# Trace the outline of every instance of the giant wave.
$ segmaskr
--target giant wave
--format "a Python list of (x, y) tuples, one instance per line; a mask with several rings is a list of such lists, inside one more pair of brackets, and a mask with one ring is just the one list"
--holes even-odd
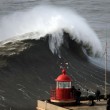
[[(98, 87), (104, 95), (104, 70), (92, 64), (88, 60), (88, 54), (92, 55), (92, 53), (95, 55), (101, 52), (101, 45), (99, 40), (97, 36), (94, 32), (88, 25), (84, 18), (80, 17), (76, 12), (70, 10), (70, 9), (51, 6), (39, 6), (26, 12), (17, 12), (11, 15), (6, 16), (0, 20), (1, 27), (0, 34), (1, 45), (0, 50), (0, 109), (4, 109), (9, 110), (9, 109), (20, 110), (32, 110), (35, 108), (37, 99), (45, 99), (49, 98), (50, 94), (50, 86), (54, 85), (54, 80), (60, 73), (60, 67), (61, 63), (68, 62), (69, 69), (67, 69), (67, 73), (72, 77), (74, 86), (81, 89), (83, 95), (87, 95), (87, 89), (89, 93), (94, 93)], [(110, 83), (109, 79), (110, 77), (110, 73), (108, 70), (107, 83), (107, 93), (110, 89), (109, 87)]]
[[(0, 41), (9, 39), (13, 37), (13, 40), (33, 39), (38, 39), (47, 35), (48, 34), (52, 35), (51, 36), (49, 40), (49, 46), (52, 52), (54, 53), (58, 53), (60, 47), (63, 43), (63, 36), (64, 32), (68, 33), (71, 39), (76, 41), (78, 43), (82, 43), (86, 50), (87, 49), (92, 51), (90, 52), (94, 55), (98, 54), (100, 55), (102, 50), (101, 49), (101, 45), (99, 40), (97, 36), (87, 23), (85, 19), (80, 16), (74, 11), (68, 8), (62, 7), (57, 7), (49, 5), (45, 6), (38, 6), (32, 9), (22, 12), (17, 12), (10, 15), (4, 16), (0, 21), (1, 28), (0, 31)], [(12, 42), (12, 39), (11, 40)]]

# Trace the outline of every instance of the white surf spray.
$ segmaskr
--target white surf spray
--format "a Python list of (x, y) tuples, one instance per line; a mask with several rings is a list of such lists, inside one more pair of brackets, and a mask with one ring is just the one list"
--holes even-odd
[[(89, 26), (84, 18), (81, 17), (75, 12), (74, 11), (64, 7), (58, 7), (47, 5), (48, 6), (41, 5), (43, 6), (38, 6), (25, 12), (17, 12), (10, 15), (5, 16), (1, 19), (0, 20), (0, 39), (1, 41), (12, 38), (16, 40), (29, 39), (39, 39), (39, 38), (44, 36), (47, 34), (51, 34), (52, 36), (53, 37), (49, 40), (49, 44), (51, 51), (56, 54), (59, 48), (63, 42), (63, 31), (64, 31), (70, 34), (71, 38), (72, 39), (76, 39), (78, 43), (79, 42), (81, 41), (85, 44), (89, 44), (92, 48), (93, 54), (100, 53), (101, 51), (101, 45), (99, 40), (97, 36), (94, 32)], [(27, 33), (32, 33), (30, 34), (25, 34)]]

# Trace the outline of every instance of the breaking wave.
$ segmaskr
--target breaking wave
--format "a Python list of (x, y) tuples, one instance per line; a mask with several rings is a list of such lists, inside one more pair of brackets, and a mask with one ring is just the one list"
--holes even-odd
[(102, 53), (100, 52), (102, 51), (100, 42), (97, 36), (94, 31), (90, 28), (85, 19), (78, 15), (75, 11), (68, 8), (62, 7), (58, 7), (47, 5), (48, 6), (41, 5), (43, 6), (38, 6), (32, 9), (22, 12), (17, 12), (10, 15), (5, 16), (1, 19), (0, 20), (1, 29), (0, 30), (0, 40), (3, 41), (15, 40), (32, 39), (38, 39), (45, 36), (49, 35), (49, 44), (50, 50), (54, 53), (59, 54), (59, 50), (60, 46), (64, 43), (64, 34), (67, 33), (68, 33), (71, 40), (73, 40), (79, 44), (81, 44), (86, 51), (87, 49), (87, 53), (91, 53), (94, 55)]
[[(65, 68), (65, 63), (68, 63), (67, 73), (73, 80), (73, 84), (77, 89), (80, 88), (82, 92), (82, 95), (87, 95), (87, 93), (95, 93), (96, 88), (100, 88), (101, 94), (104, 94), (104, 71), (103, 69), (96, 66), (89, 62), (87, 58), (83, 53), (81, 44), (79, 44), (73, 40), (70, 39), (69, 34), (65, 33), (64, 34), (64, 43), (60, 48), (61, 53), (62, 57), (60, 58), (56, 55), (51, 52), (49, 48), (48, 41), (49, 35), (46, 36), (46, 39), (42, 38), (38, 40), (29, 40), (31, 39), (16, 42), (16, 43), (11, 42), (6, 44), (2, 47), (0, 49), (0, 53), (2, 52), (2, 55), (0, 54), (0, 83), (1, 81), (0, 90), (0, 110), (7, 110), (11, 109), (16, 110), (34, 110), (36, 105), (36, 100), (41, 99), (49, 99), (50, 95), (50, 87), (55, 84), (55, 79), (60, 73), (60, 67), (64, 65)], [(109, 84), (110, 86), (110, 73), (108, 70), (107, 75), (107, 93), (109, 93), (110, 89)], [(89, 90), (88, 92), (86, 91)]]

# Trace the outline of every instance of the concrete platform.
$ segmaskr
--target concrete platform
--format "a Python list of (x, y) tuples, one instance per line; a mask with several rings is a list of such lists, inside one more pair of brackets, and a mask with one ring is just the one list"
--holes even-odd
[(93, 106), (89, 106), (89, 101), (81, 101), (81, 104), (76, 106), (63, 106), (63, 107), (52, 104), (46, 101), (37, 100), (39, 101), (37, 101), (37, 105), (36, 109), (39, 110), (106, 110), (106, 105), (107, 101), (106, 100), (102, 100), (98, 102), (95, 100), (95, 105)]
[(95, 99), (95, 105), (93, 106), (89, 106), (89, 101), (81, 101), (81, 104), (77, 106), (65, 106), (64, 108), (71, 110), (106, 110), (106, 105), (107, 101), (105, 100), (101, 100), (97, 102)]

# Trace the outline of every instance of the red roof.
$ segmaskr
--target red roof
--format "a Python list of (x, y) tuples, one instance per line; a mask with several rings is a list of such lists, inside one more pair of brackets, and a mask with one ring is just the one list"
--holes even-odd
[(63, 82), (71, 82), (73, 80), (66, 74), (66, 70), (63, 69), (61, 75), (59, 75), (56, 79), (56, 81)]

